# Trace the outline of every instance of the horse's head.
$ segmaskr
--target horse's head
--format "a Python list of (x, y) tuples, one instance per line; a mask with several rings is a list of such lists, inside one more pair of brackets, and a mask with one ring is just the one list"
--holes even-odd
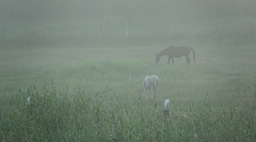
[(155, 63), (158, 64), (160, 59), (160, 56), (157, 52), (155, 59)]

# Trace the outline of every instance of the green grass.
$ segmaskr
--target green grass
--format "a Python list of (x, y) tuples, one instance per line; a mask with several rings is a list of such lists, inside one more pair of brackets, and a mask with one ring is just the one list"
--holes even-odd
[[(186, 65), (184, 58), (175, 59), (175, 64), (167, 66), (167, 58), (162, 58), (159, 65), (154, 65), (154, 54), (164, 48), (164, 43), (157, 46), (133, 46), (124, 48), (116, 47), (99, 47), (95, 48), (75, 47), (67, 47), (59, 48), (55, 47), (39, 48), (1, 48), (0, 75), (1, 79), (0, 84), (1, 91), (0, 110), (0, 141), (105, 141), (234, 141), (255, 141), (256, 137), (255, 132), (256, 125), (255, 116), (256, 69), (254, 58), (255, 49), (251, 47), (212, 47), (201, 45), (191, 45), (195, 48), (197, 55), (196, 64)], [(138, 100), (138, 89), (144, 77), (149, 74), (157, 74), (160, 78), (159, 96), (154, 101), (147, 97)], [(167, 98), (171, 98), (170, 121), (165, 121), (162, 114), (163, 102)], [(27, 96), (32, 96), (31, 105), (26, 105)]]

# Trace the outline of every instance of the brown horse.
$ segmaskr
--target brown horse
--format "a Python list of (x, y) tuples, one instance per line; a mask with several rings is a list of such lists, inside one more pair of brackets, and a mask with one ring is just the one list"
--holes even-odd
[(191, 64), (190, 63), (189, 55), (192, 50), (193, 55), (193, 59), (195, 63), (195, 52), (193, 48), (188, 46), (174, 46), (172, 45), (167, 48), (156, 54), (155, 63), (158, 64), (160, 60), (161, 56), (166, 55), (168, 56), (168, 64), (170, 63), (170, 59), (171, 59), (173, 64), (174, 64), (174, 57), (180, 57), (185, 56), (186, 58), (186, 60), (187, 64)]

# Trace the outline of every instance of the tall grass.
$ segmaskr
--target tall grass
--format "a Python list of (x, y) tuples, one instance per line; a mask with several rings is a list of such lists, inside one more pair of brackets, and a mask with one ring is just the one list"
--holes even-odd
[[(162, 114), (162, 99), (156, 100), (157, 108), (148, 100), (129, 99), (118, 96), (111, 88), (107, 87), (95, 92), (89, 92), (81, 88), (65, 88), (61, 89), (53, 86), (45, 86), (43, 87), (30, 87), (23, 90), (19, 90), (12, 95), (15, 99), (13, 104), (8, 107), (1, 106), (0, 125), (0, 131), (1, 141), (41, 141), (135, 141), (233, 141), (255, 141), (256, 137), (255, 131), (256, 121), (256, 107), (255, 103), (256, 97), (256, 90), (255, 86), (251, 86), (245, 91), (238, 92), (237, 95), (243, 95), (244, 97), (240, 106), (232, 105), (226, 109), (211, 106), (211, 101), (206, 98), (199, 100), (191, 101), (186, 108), (179, 108), (173, 103), (170, 110), (171, 115), (169, 121), (165, 120)], [(31, 104), (26, 104), (26, 97), (31, 96)]]
[[(1, 50), (0, 71), (1, 80), (0, 93), (0, 141), (100, 141), (229, 141), (255, 141), (255, 86), (250, 84), (255, 84), (254, 48), (250, 47), (238, 48), (218, 47), (207, 47), (193, 46), (197, 52), (197, 64), (185, 65), (185, 58), (177, 58), (174, 65), (166, 65), (167, 58), (162, 58), (159, 65), (154, 65), (154, 54), (162, 49), (163, 43), (158, 46), (121, 48), (114, 47), (104, 48), (86, 48), (80, 47), (70, 48), (66, 47), (60, 48), (14, 48)], [(159, 95), (155, 101), (146, 97), (138, 100), (138, 88), (145, 75), (155, 74), (160, 77)], [(170, 120), (166, 121), (163, 117), (163, 101), (167, 98), (171, 99)], [(31, 104), (27, 106), (26, 99), (31, 95)]]

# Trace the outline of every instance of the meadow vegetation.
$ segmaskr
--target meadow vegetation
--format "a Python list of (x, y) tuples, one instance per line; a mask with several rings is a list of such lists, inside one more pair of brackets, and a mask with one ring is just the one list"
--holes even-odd
[[(162, 58), (159, 65), (154, 64), (154, 54), (168, 46), (168, 43), (139, 46), (129, 45), (108, 47), (100, 46), (91, 48), (78, 46), (73, 47), (21, 48), (1, 48), (0, 73), (1, 80), (0, 105), (0, 141), (24, 141), (28, 142), (55, 141), (179, 141), (256, 141), (256, 136), (256, 103), (256, 83), (255, 48), (251, 46), (238, 47), (214, 46), (195, 44), (190, 45), (196, 50), (196, 64), (187, 65), (184, 57), (176, 59), (174, 64), (167, 65), (167, 58)], [(155, 74), (159, 76), (160, 80), (158, 97), (154, 100), (146, 96), (140, 100), (138, 91), (145, 75)], [(163, 103), (168, 97), (171, 101), (170, 108), (170, 120), (166, 121), (162, 116)], [(27, 104), (26, 99), (31, 95), (31, 104)]]

